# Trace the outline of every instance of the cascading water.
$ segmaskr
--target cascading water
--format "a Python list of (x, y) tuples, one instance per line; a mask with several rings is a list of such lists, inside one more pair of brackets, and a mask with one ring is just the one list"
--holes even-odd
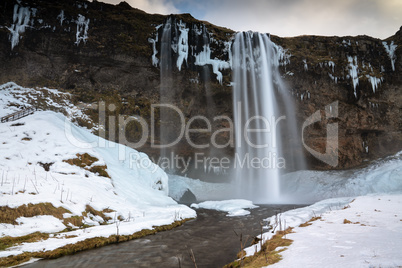
[[(235, 155), (235, 164), (236, 180), (238, 192), (236, 196), (251, 200), (255, 203), (280, 203), (280, 169), (286, 166), (285, 160), (282, 156), (282, 145), (280, 129), (281, 121), (285, 121), (286, 116), (280, 114), (275, 86), (281, 90), (283, 86), (277, 69), (279, 56), (277, 46), (264, 34), (248, 32), (237, 34), (233, 46), (233, 76), (234, 80), (233, 97), (236, 142)], [(285, 106), (293, 106), (284, 92), (280, 101), (285, 102)], [(292, 122), (293, 126), (289, 128), (284, 127), (285, 131), (296, 132), (296, 124)], [(290, 111), (285, 107), (285, 115)]]
[[(238, 193), (226, 198), (240, 197), (251, 200), (255, 203), (273, 203), (286, 202), (280, 199), (280, 188), (279, 177), (283, 167), (289, 171), (303, 169), (303, 154), (294, 112), (294, 100), (290, 95), (279, 73), (279, 66), (286, 63), (288, 57), (283, 49), (271, 41), (266, 34), (252, 33), (238, 33), (233, 43), (226, 43), (229, 62), (211, 58), (208, 34), (205, 27), (194, 25), (188, 29), (183, 22), (177, 22), (173, 17), (169, 17), (163, 25), (158, 26), (160, 39), (160, 58), (159, 62), (161, 75), (160, 94), (160, 104), (175, 104), (183, 92), (175, 86), (173, 73), (181, 70), (185, 61), (187, 68), (198, 70), (199, 74), (195, 82), (204, 84), (206, 111), (207, 117), (211, 119), (215, 116), (215, 102), (210, 85), (210, 71), (216, 74), (218, 81), (222, 84), (222, 74), (220, 68), (232, 68), (233, 74), (233, 98), (236, 144), (236, 152), (234, 162)], [(182, 123), (174, 110), (160, 107), (160, 144), (172, 144), (178, 135), (177, 127)], [(226, 157), (225, 152), (217, 148), (202, 151), (207, 155), (222, 158)], [(181, 150), (180, 146), (175, 145), (167, 148), (161, 148), (161, 157), (167, 157), (176, 150)], [(205, 163), (203, 173), (211, 175), (211, 166)], [(213, 166), (213, 174), (217, 175), (220, 171)], [(158, 48), (154, 46), (155, 56)], [(167, 170), (172, 173), (178, 170)], [(287, 144), (281, 143), (282, 138)], [(199, 174), (196, 170), (192, 174)], [(223, 127), (219, 125), (217, 129)]]

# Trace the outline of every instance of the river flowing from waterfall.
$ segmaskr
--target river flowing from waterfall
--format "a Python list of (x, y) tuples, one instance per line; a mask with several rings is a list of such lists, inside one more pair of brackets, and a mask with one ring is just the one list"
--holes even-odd
[(229, 217), (223, 212), (201, 209), (197, 211), (197, 218), (175, 229), (127, 242), (107, 246), (97, 249), (87, 251), (53, 260), (43, 260), (23, 266), (27, 268), (46, 267), (84, 267), (88, 268), (95, 267), (168, 267), (195, 267), (189, 255), (190, 249), (194, 254), (197, 267), (221, 267), (235, 260), (237, 254), (240, 250), (240, 235), (242, 235), (243, 243), (247, 240), (247, 247), (255, 236), (261, 233), (260, 222), (272, 215), (301, 206), (287, 205), (279, 205), (267, 206), (266, 205), (250, 210), (251, 214), (243, 217)]

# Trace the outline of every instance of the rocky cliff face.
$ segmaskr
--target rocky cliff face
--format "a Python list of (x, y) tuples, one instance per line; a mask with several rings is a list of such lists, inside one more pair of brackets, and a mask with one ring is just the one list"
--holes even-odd
[[(173, 104), (183, 111), (186, 121), (198, 114), (212, 120), (217, 115), (232, 117), (231, 56), (231, 46), (234, 36), (233, 31), (196, 20), (188, 14), (170, 16), (152, 15), (133, 8), (123, 2), (116, 6), (102, 3), (70, 0), (57, 3), (47, 0), (20, 1), (6, 0), (0, 3), (0, 83), (12, 81), (25, 86), (44, 86), (61, 88), (76, 94), (77, 100), (89, 103), (101, 100), (115, 104), (115, 108), (107, 110), (108, 114), (139, 115), (149, 123), (151, 119), (150, 105), (161, 100), (160, 92), (166, 91), (165, 101)], [(384, 41), (366, 36), (348, 37), (331, 37), (303, 36), (291, 38), (270, 37), (281, 51), (280, 70), (294, 102), (297, 120), (301, 127), (305, 120), (320, 109), (323, 120), (304, 128), (305, 144), (315, 151), (324, 153), (327, 146), (327, 124), (337, 123), (339, 135), (339, 162), (336, 168), (349, 168), (358, 166), (369, 160), (394, 153), (402, 148), (402, 99), (401, 95), (402, 79), (402, 29), (393, 36)], [(141, 149), (153, 155), (159, 154), (159, 149), (152, 148), (151, 139), (159, 140), (159, 129), (161, 125), (171, 126), (169, 132), (173, 137), (178, 131), (173, 119), (157, 120), (164, 118), (161, 110), (156, 116), (156, 132)], [(195, 149), (185, 140), (173, 149), (180, 155), (189, 156), (199, 151), (212, 155), (232, 155), (234, 150), (230, 146), (224, 149)], [(321, 162), (306, 151), (300, 153), (306, 156), (311, 168), (333, 168)], [(134, 123), (126, 129), (132, 142), (139, 139), (142, 128)], [(325, 108), (337, 101), (338, 116), (334, 118), (325, 118)], [(201, 144), (211, 140), (212, 133), (193, 134), (191, 138)], [(215, 137), (222, 145), (229, 140), (228, 132), (221, 132)], [(228, 128), (228, 121), (214, 121), (212, 129)], [(112, 140), (119, 133), (106, 128), (106, 136)], [(170, 44), (169, 53), (162, 54), (165, 44)], [(200, 122), (194, 122), (193, 127), (206, 127)], [(88, 111), (95, 117), (96, 111)], [(334, 153), (336, 148), (328, 149)]]

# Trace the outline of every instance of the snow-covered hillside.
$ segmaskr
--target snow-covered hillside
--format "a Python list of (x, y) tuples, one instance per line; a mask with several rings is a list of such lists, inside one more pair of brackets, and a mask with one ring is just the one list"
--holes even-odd
[[(120, 235), (130, 234), (143, 229), (151, 229), (155, 226), (169, 224), (180, 219), (196, 217), (195, 211), (183, 205), (179, 205), (168, 196), (168, 178), (165, 172), (149, 160), (148, 156), (132, 149), (100, 138), (90, 133), (87, 129), (73, 125), (70, 120), (80, 111), (70, 103), (65, 102), (64, 106), (58, 103), (52, 104), (53, 100), (48, 96), (44, 96), (48, 103), (67, 110), (68, 119), (64, 114), (51, 111), (38, 111), (31, 115), (15, 121), (0, 124), (0, 206), (14, 209), (26, 204), (50, 203), (56, 208), (62, 207), (67, 210), (62, 219), (52, 216), (41, 215), (33, 217), (19, 217), (12, 223), (4, 223), (0, 225), (0, 238), (6, 236), (20, 236), (39, 231), (53, 233), (52, 237), (44, 241), (23, 244), (1, 252), (0, 257), (19, 254), (25, 251), (50, 250), (72, 243), (97, 236), (107, 237), (116, 234), (118, 221), (118, 231)], [(28, 107), (35, 96), (40, 97), (43, 90), (20, 88), (12, 82), (0, 87), (0, 117), (16, 110), (15, 106)], [(69, 219), (82, 216), (82, 221), (86, 228), (65, 224), (64, 219)], [(97, 211), (103, 211), (105, 218), (101, 217), (88, 210), (88, 206)], [(45, 89), (62, 98), (64, 93)], [(69, 226), (69, 232), (55, 233), (66, 229)]]

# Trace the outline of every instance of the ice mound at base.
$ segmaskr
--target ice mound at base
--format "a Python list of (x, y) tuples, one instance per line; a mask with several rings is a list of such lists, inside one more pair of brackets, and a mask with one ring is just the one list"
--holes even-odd
[(225, 212), (229, 212), (227, 216), (242, 216), (249, 215), (250, 213), (251, 212), (244, 209), (248, 209), (257, 208), (258, 206), (253, 205), (252, 201), (240, 199), (231, 199), (233, 200), (213, 201), (207, 201), (197, 204), (192, 204), (191, 207), (198, 209), (202, 208), (205, 209), (209, 209), (221, 211)]
[(402, 193), (402, 151), (397, 154), (375, 162), (364, 168), (341, 171), (299, 171), (286, 174), (281, 177), (281, 181), (282, 202), (291, 204), (295, 203), (308, 204), (321, 200), (330, 198), (358, 196), (377, 193)]

